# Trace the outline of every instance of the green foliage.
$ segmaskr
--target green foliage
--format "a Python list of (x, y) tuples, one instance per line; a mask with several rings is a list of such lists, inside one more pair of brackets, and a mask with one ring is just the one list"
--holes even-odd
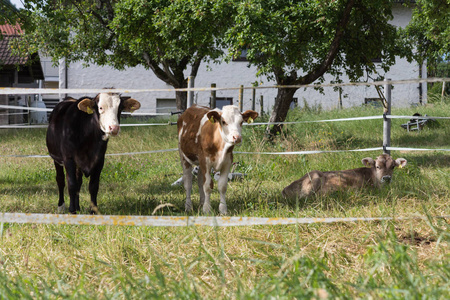
[(141, 64), (148, 68), (152, 67), (144, 56), (146, 55), (157, 64), (164, 63), (171, 66), (185, 60), (188, 64), (193, 64), (195, 60), (211, 57), (215, 58), (222, 53), (217, 46), (221, 32), (226, 29), (225, 22), (230, 12), (222, 1), (143, 1), (139, 0), (105, 1), (47, 2), (29, 0), (25, 2), (24, 19), (24, 25), (27, 30), (27, 42), (50, 56), (56, 61), (61, 58), (65, 58), (69, 61), (76, 61), (80, 60), (101, 65), (109, 65), (115, 68), (120, 69)]
[[(253, 0), (244, 2), (239, 6), (235, 25), (229, 33), (229, 39), (231, 43), (232, 54), (236, 55), (242, 48), (248, 48), (247, 57), (251, 63), (257, 66), (260, 73), (275, 78), (279, 83), (292, 72), (298, 72), (300, 77), (313, 73), (328, 59), (338, 30), (344, 30), (343, 38), (337, 44), (339, 50), (335, 58), (325, 70), (339, 79), (343, 68), (348, 76), (354, 80), (363, 76), (365, 71), (375, 72), (375, 65), (371, 64), (371, 59), (382, 58), (382, 66), (385, 70), (394, 63), (395, 55), (407, 56), (407, 49), (401, 47), (395, 27), (388, 22), (392, 19), (392, 1), (356, 1), (352, 8), (349, 22), (344, 28), (340, 28), (347, 1), (303, 1), (299, 2), (285, 1), (268, 1)], [(281, 73), (273, 72), (279, 69)]]
[[(187, 88), (187, 78), (184, 73), (190, 67), (190, 76), (196, 76), (202, 61), (216, 60), (223, 52), (222, 36), (229, 26), (233, 8), (226, 0), (189, 1), (181, 0), (170, 1), (166, 0), (155, 1), (129, 0), (116, 1), (112, 0), (100, 1), (85, 0), (81, 1), (52, 1), (24, 0), (25, 7), (19, 16), (26, 33), (21, 42), (28, 47), (20, 47), (33, 53), (39, 51), (49, 56), (56, 62), (63, 57), (69, 62), (82, 61), (87, 65), (94, 63), (103, 66), (110, 66), (119, 70), (140, 65), (153, 72), (156, 77), (175, 88)], [(176, 92), (177, 107), (181, 110), (186, 108), (186, 92)]]
[(427, 59), (431, 62), (437, 60), (444, 55), (448, 55), (450, 52), (450, 29), (448, 25), (450, 22), (450, 0), (419, 0), (415, 2), (412, 19), (411, 23), (407, 26), (405, 34), (408, 38), (412, 39), (416, 47), (415, 59), (420, 63)]

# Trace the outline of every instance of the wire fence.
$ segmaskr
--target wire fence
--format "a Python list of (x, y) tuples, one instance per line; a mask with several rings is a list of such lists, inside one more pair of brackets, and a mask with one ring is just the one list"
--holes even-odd
[[(10, 213), (0, 213), (0, 223), (70, 224), (75, 225), (111, 225), (134, 226), (239, 226), (262, 225), (279, 225), (348, 222), (394, 221), (431, 218), (428, 216), (384, 217), (338, 218), (261, 218), (239, 217), (196, 217), (182, 216), (178, 217), (150, 216), (102, 216), (80, 215), (34, 214)], [(0, 94), (54, 94), (115, 92), (116, 93), (131, 93), (167, 91), (203, 91), (239, 89), (243, 87), (229, 88), (207, 88), (167, 89), (141, 89), (137, 90), (123, 89), (40, 89), (0, 88)], [(387, 140), (384, 138), (382, 147), (366, 148), (362, 149), (328, 150), (295, 151), (285, 152), (249, 152), (233, 151), (238, 154), (285, 155), (302, 155), (324, 153), (374, 151), (382, 150), (385, 152), (402, 150), (403, 151), (450, 151), (450, 149), (440, 149), (397, 147), (390, 147), (390, 133)], [(439, 119), (448, 120), (450, 117), (434, 116), (417, 116), (393, 115), (386, 113), (386, 107), (384, 115), (336, 119), (288, 122), (262, 122), (247, 124), (249, 126), (282, 124), (286, 125), (306, 123), (315, 123), (357, 121), (384, 119), (384, 135), (386, 135), (386, 130), (390, 132), (390, 124), (387, 129), (385, 124), (392, 119)], [(246, 89), (288, 88), (325, 87), (360, 86), (376, 86), (385, 85), (386, 89), (392, 84), (418, 83), (425, 82), (449, 82), (450, 78), (431, 78), (423, 79), (388, 81), (327, 84), (313, 85), (244, 87)], [(107, 154), (107, 156), (136, 155), (170, 152), (175, 152), (179, 149), (163, 149), (137, 152)], [(32, 111), (51, 111), (50, 109), (31, 107), (0, 105), (0, 109), (14, 109)], [(48, 125), (1, 125), (0, 129), (45, 128)], [(0, 157), (39, 158), (49, 158), (49, 155), (6, 155), (0, 154)], [(174, 123), (162, 123), (124, 124), (120, 126), (169, 126)], [(136, 115), (170, 116), (170, 113), (154, 113), (150, 114), (142, 113), (132, 113)], [(434, 218), (448, 219), (450, 216), (435, 216)], [(389, 107), (391, 99), (387, 99)]]

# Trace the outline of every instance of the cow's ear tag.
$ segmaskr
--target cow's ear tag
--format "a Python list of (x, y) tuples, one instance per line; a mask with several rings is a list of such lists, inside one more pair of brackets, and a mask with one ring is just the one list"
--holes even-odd
[(254, 121), (252, 117), (249, 117), (247, 121), (248, 124), (254, 123), (252, 122)]
[(215, 123), (214, 116), (211, 116), (209, 120), (211, 123)]
[(87, 106), (86, 108), (86, 112), (89, 114), (93, 114), (94, 111), (93, 111), (91, 107)]
[(399, 168), (403, 168), (403, 167), (400, 163)]

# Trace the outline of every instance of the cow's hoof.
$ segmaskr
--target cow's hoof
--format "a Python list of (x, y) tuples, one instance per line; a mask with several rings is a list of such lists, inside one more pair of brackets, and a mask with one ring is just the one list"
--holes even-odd
[(93, 215), (100, 215), (99, 210), (97, 206), (92, 206), (90, 209), (90, 213)]
[(64, 202), (61, 206), (58, 206), (57, 211), (58, 214), (63, 214), (65, 212), (66, 206)]
[(222, 215), (227, 215), (227, 208), (226, 204), (219, 204), (219, 213)]
[(191, 202), (190, 204), (186, 203), (185, 206), (185, 212), (188, 213), (192, 212), (193, 208)]
[(212, 210), (211, 205), (203, 205), (203, 213), (207, 215), (211, 215), (212, 214)]

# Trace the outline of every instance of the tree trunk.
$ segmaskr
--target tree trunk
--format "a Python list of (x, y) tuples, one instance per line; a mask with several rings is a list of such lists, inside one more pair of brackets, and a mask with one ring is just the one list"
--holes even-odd
[[(277, 90), (277, 94), (274, 107), (269, 122), (283, 122), (286, 118), (295, 93), (297, 90), (297, 88), (280, 88)], [(281, 131), (283, 124), (275, 124), (272, 128), (267, 130), (270, 135), (275, 135)]]
[(186, 110), (187, 106), (187, 92), (183, 91), (176, 91), (176, 102), (177, 110), (182, 111)]

